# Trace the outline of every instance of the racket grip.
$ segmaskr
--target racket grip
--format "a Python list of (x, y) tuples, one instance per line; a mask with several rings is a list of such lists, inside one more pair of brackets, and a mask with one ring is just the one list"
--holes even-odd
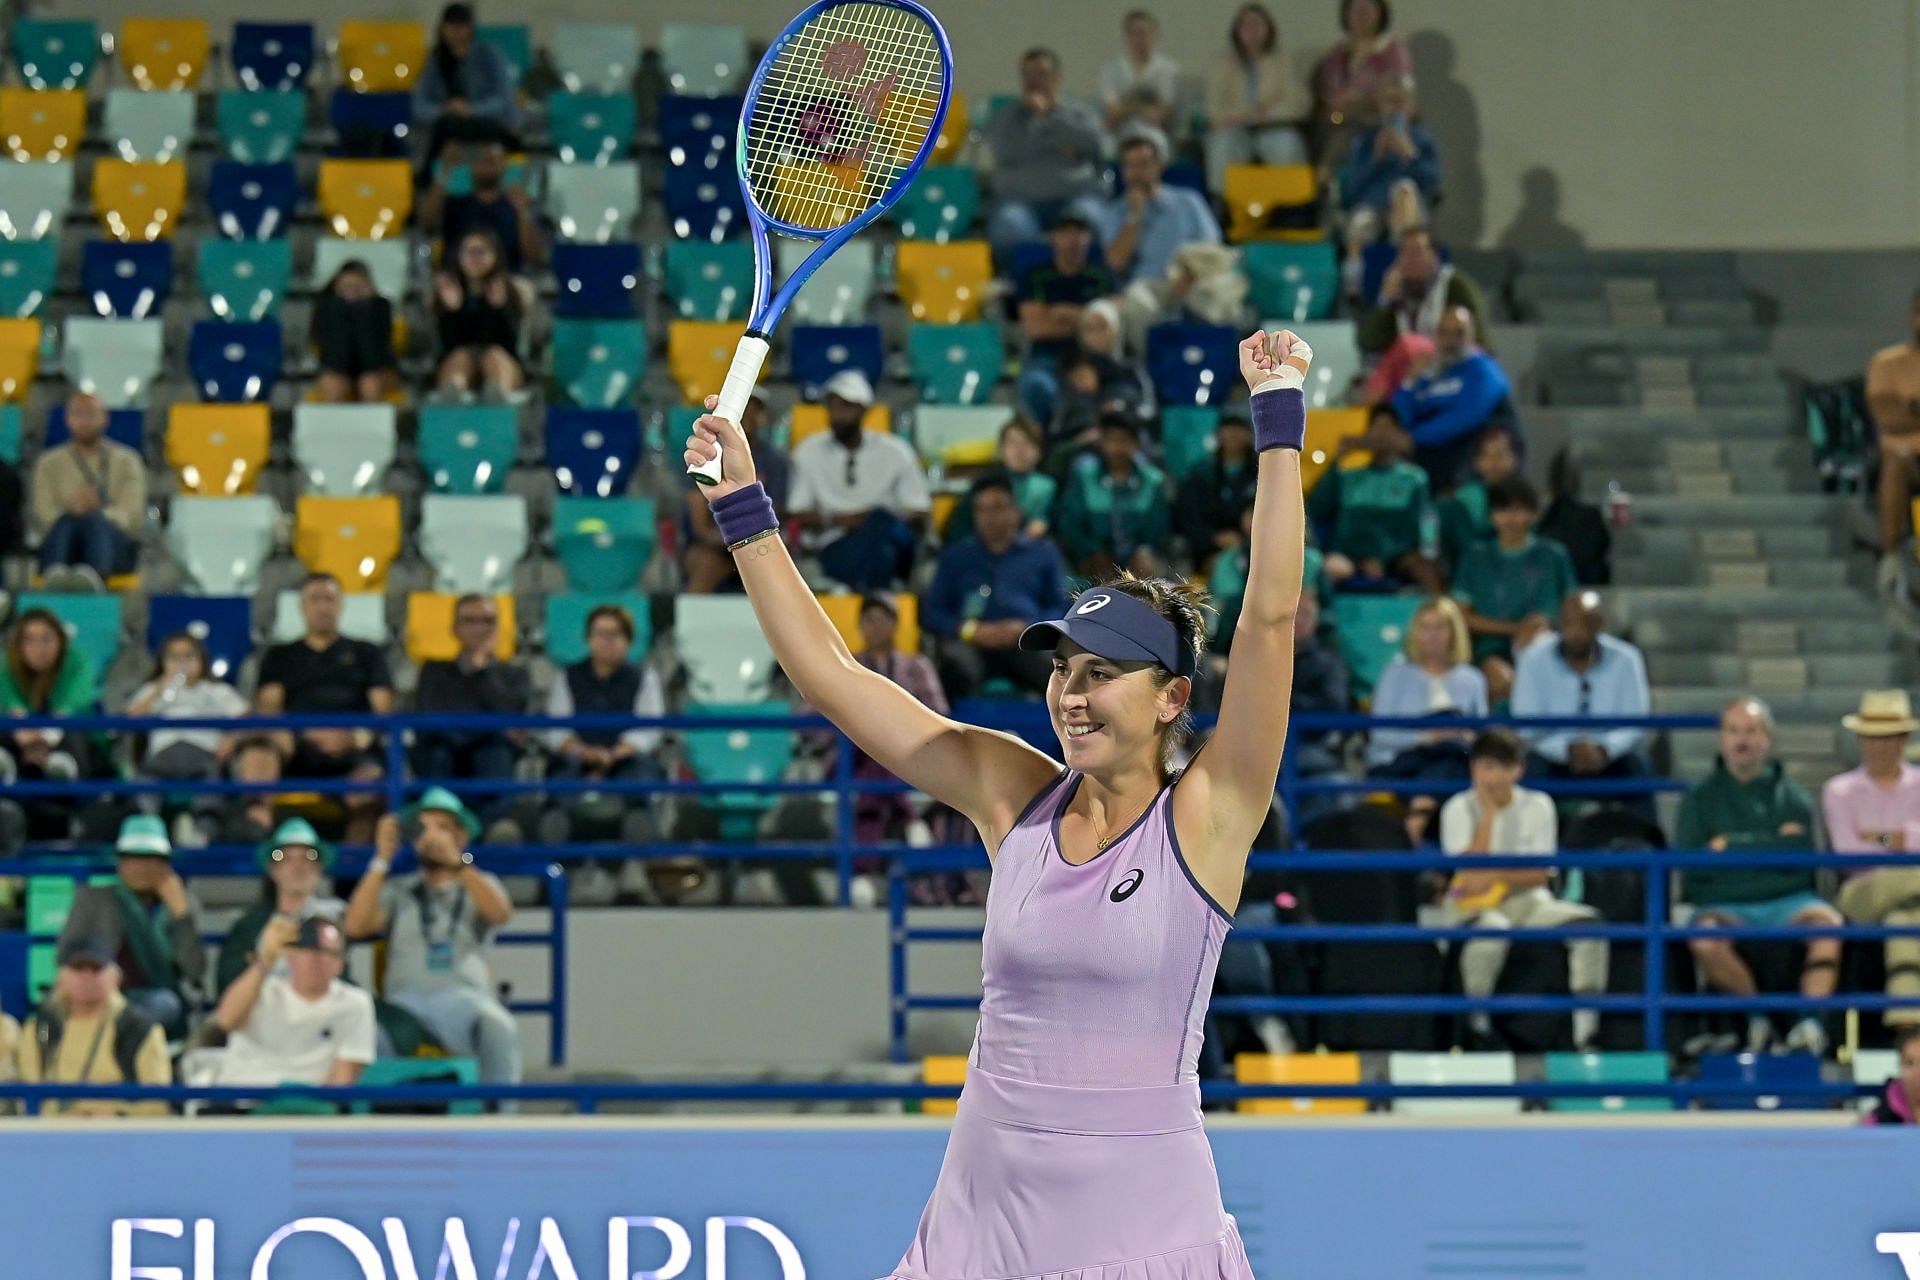
[[(769, 351), (769, 343), (763, 338), (749, 333), (742, 336), (736, 348), (733, 360), (720, 391), (715, 414), (738, 425)], [(722, 476), (722, 457), (718, 454), (709, 462), (688, 468), (688, 473), (699, 483), (709, 485), (718, 483)]]

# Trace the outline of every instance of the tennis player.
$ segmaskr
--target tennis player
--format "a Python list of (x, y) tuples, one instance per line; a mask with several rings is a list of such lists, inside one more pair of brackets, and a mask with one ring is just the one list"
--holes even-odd
[(723, 479), (704, 490), (769, 643), (799, 692), (879, 763), (972, 820), (993, 860), (983, 952), (984, 999), (966, 1081), (939, 1179), (912, 1245), (888, 1280), (1253, 1280), (1236, 1222), (1224, 1210), (1199, 1105), (1197, 1064), (1212, 977), (1240, 895), (1248, 848), (1271, 806), (1287, 725), (1305, 534), (1299, 456), (1305, 433), (1303, 381), (1312, 353), (1291, 331), (1252, 334), (1239, 348), (1260, 457), (1248, 584), (1217, 729), (1182, 773), (1171, 770), (1204, 646), (1203, 597), (1183, 583), (1126, 576), (1082, 592), (1063, 618), (1029, 626), (1020, 645), (1054, 654), (1046, 700), (1066, 768), (1014, 737), (946, 719), (854, 659), (790, 560), (741, 430), (710, 414), (695, 422), (684, 456), (692, 466), (723, 450)]

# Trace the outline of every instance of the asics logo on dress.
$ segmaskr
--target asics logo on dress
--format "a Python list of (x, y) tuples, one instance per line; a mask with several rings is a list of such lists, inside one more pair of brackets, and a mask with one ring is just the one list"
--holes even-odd
[(1118, 884), (1114, 887), (1110, 894), (1110, 901), (1117, 903), (1122, 902), (1132, 895), (1140, 886), (1144, 879), (1144, 871), (1140, 869), (1134, 869)]

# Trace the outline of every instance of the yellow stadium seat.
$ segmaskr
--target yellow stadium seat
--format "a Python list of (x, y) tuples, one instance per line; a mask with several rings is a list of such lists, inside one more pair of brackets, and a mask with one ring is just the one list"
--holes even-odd
[(0, 88), (0, 142), (11, 159), (22, 161), (54, 161), (70, 159), (78, 149), (86, 132), (87, 97), (84, 90), (35, 90), (18, 87)]
[(946, 243), (902, 241), (897, 250), (898, 291), (915, 321), (937, 324), (959, 324), (979, 320), (993, 274), (988, 243), (981, 241), (957, 241)]
[(348, 86), (360, 92), (412, 91), (427, 55), (427, 39), (425, 29), (415, 22), (349, 21), (341, 23), (337, 53), (339, 67)]
[(1322, 240), (1325, 233), (1316, 225), (1293, 230), (1274, 229), (1267, 224), (1276, 209), (1314, 205), (1318, 198), (1317, 174), (1312, 165), (1269, 166), (1265, 165), (1228, 165), (1224, 181), (1224, 197), (1229, 213), (1228, 239), (1235, 243), (1251, 240), (1272, 240), (1303, 242)]
[(209, 34), (206, 22), (200, 19), (169, 19), (134, 18), (124, 21), (120, 35), (121, 61), (135, 87), (144, 90), (176, 90), (197, 88), (208, 59)]
[(744, 325), (734, 322), (673, 320), (669, 323), (668, 342), (669, 367), (674, 380), (680, 388), (684, 403), (694, 405), (703, 403), (705, 396), (718, 393), (731, 364), (737, 343), (744, 332)]
[[(850, 648), (857, 654), (864, 645), (859, 629), (860, 603), (863, 597), (857, 593), (822, 594), (816, 598)], [(904, 653), (918, 653), (922, 644), (917, 609), (917, 595), (899, 594), (894, 597), (899, 607), (896, 647)]]
[[(794, 407), (789, 423), (788, 446), (789, 451), (807, 437), (826, 430), (828, 423), (825, 405), (801, 403)], [(893, 432), (890, 407), (877, 403), (869, 407), (863, 418), (862, 425), (865, 430), (888, 434)]]
[[(922, 1063), (922, 1083), (927, 1085), (964, 1086), (968, 1062), (966, 1055), (928, 1056)], [(957, 1115), (957, 1099), (922, 1099), (921, 1110), (924, 1115)]]
[(931, 506), (930, 517), (932, 528), (936, 538), (944, 539), (947, 527), (956, 508), (964, 495), (950, 492), (940, 492), (931, 495)]
[(42, 332), (40, 319), (35, 318), (0, 318), (0, 403), (23, 402), (37, 373)]
[[(1265, 1054), (1240, 1054), (1235, 1056), (1235, 1082), (1245, 1085), (1318, 1084), (1344, 1085), (1361, 1083), (1361, 1062), (1357, 1053), (1277, 1055)], [(1302, 1114), (1337, 1115), (1362, 1114), (1368, 1109), (1365, 1098), (1275, 1098), (1242, 1099), (1236, 1106), (1240, 1113), (1270, 1116), (1290, 1116)]]
[(270, 407), (266, 404), (207, 404), (177, 403), (169, 411), (166, 438), (166, 457), (179, 479), (181, 493), (200, 496), (234, 496), (254, 493), (260, 471), (268, 462), (271, 436)]
[[(1309, 492), (1332, 463), (1344, 438), (1365, 436), (1369, 412), (1365, 407), (1312, 409), (1308, 411), (1306, 443), (1301, 452), (1302, 485), (1304, 490)], [(1342, 462), (1343, 466), (1366, 465), (1371, 455), (1350, 453)]]
[(352, 239), (380, 239), (402, 233), (413, 205), (413, 178), (410, 164), (404, 160), (349, 160), (329, 159), (321, 162), (317, 193), (319, 205), (332, 235)]
[(953, 164), (967, 139), (970, 128), (970, 115), (965, 95), (955, 91), (950, 98), (948, 110), (929, 161), (929, 165), (948, 165)]
[[(449, 660), (459, 657), (459, 644), (453, 628), (456, 605), (461, 596), (453, 593), (415, 592), (409, 594), (405, 636), (406, 653), (416, 664), (431, 660)], [(517, 631), (512, 592), (493, 596), (500, 622), (496, 630), (495, 656), (502, 661), (513, 659), (517, 648)]]
[(393, 495), (359, 497), (303, 496), (297, 500), (294, 553), (310, 571), (334, 573), (347, 593), (384, 589), (387, 572), (401, 550), (401, 518), (399, 498)]
[(95, 210), (107, 235), (121, 241), (151, 241), (172, 238), (186, 197), (187, 167), (183, 160), (159, 163), (104, 159), (95, 162), (91, 195)]

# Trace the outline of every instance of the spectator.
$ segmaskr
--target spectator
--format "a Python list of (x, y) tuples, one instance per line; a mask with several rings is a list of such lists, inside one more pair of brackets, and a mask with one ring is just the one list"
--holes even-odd
[(477, 39), (474, 8), (462, 2), (444, 6), (438, 24), (438, 37), (421, 70), (415, 90), (414, 125), (430, 131), (424, 160), (430, 172), (449, 142), (468, 142), (497, 147), (515, 139), (521, 116), (513, 69), (499, 49)]
[[(67, 717), (87, 714), (95, 705), (94, 673), (84, 653), (71, 644), (65, 627), (51, 611), (36, 607), (19, 614), (7, 643), (4, 668), (0, 670), (0, 717), (42, 716)], [(0, 786), (18, 779), (31, 782), (70, 781), (93, 773), (93, 753), (85, 735), (43, 728), (0, 732)], [(60, 798), (22, 801), (31, 839), (67, 839), (74, 801)]]
[[(566, 668), (550, 690), (545, 712), (550, 716), (621, 715), (655, 718), (665, 715), (666, 703), (658, 675), (650, 665), (629, 660), (636, 632), (633, 618), (623, 607), (608, 604), (595, 607), (585, 621), (588, 657)], [(657, 754), (664, 736), (658, 728), (551, 730), (544, 735), (547, 747), (557, 760), (549, 775), (570, 780), (628, 782), (657, 781), (665, 775)], [(626, 819), (643, 815), (634, 797), (576, 793), (565, 806), (570, 825), (590, 830), (615, 825), (627, 830)], [(596, 890), (606, 886), (610, 878), (586, 872)]]
[(261, 934), (260, 955), (224, 990), (212, 1017), (229, 1036), (211, 1083), (223, 1085), (353, 1085), (376, 1054), (376, 1018), (372, 995), (343, 981), (346, 939), (337, 921), (313, 916), (297, 923), (284, 917), (273, 920)]
[(1119, 284), (1165, 281), (1180, 249), (1196, 243), (1218, 245), (1222, 240), (1220, 229), (1203, 195), (1188, 188), (1167, 186), (1162, 180), (1171, 150), (1164, 133), (1139, 125), (1121, 139), (1118, 151), (1122, 193), (1106, 203), (1099, 216), (1106, 259)]
[(1086, 214), (1071, 207), (1055, 215), (1049, 234), (1051, 258), (1026, 270), (1016, 285), (1019, 323), (1027, 342), (1027, 359), (1018, 383), (1018, 401), (1038, 422), (1050, 422), (1054, 416), (1062, 364), (1072, 355), (1085, 306), (1114, 292), (1114, 276), (1104, 264), (1091, 261), (1094, 227)]
[[(1349, 307), (1357, 314), (1379, 297), (1387, 276), (1398, 257), (1400, 241), (1407, 231), (1427, 226), (1427, 211), (1420, 190), (1412, 182), (1401, 182), (1390, 189), (1385, 217), (1385, 229), (1368, 242), (1349, 242), (1342, 266), (1342, 293)], [(1370, 378), (1366, 384), (1366, 403), (1376, 403), (1396, 390), (1405, 370), (1396, 370), (1390, 383)]]
[[(685, 553), (683, 557), (683, 590), (689, 594), (708, 594), (731, 588), (738, 580), (737, 566), (725, 546), (706, 499), (700, 495), (700, 486), (689, 478), (685, 487)], [(764, 393), (756, 387), (742, 413), (741, 426), (751, 449), (757, 478), (778, 510), (786, 511), (792, 464), (788, 453), (775, 442), (765, 428), (772, 418)]]
[(1144, 334), (1156, 324), (1182, 322), (1232, 326), (1239, 321), (1250, 285), (1241, 270), (1238, 252), (1219, 243), (1196, 242), (1178, 247), (1163, 279), (1136, 278), (1121, 295), (1123, 322), (1129, 332)]
[(1064, 484), (1056, 525), (1058, 541), (1069, 565), (1078, 573), (1096, 579), (1108, 578), (1124, 565), (1143, 578), (1159, 573), (1159, 553), (1171, 531), (1166, 475), (1142, 454), (1139, 427), (1131, 417), (1111, 413), (1100, 421), (1097, 454), (1076, 460)]
[[(1838, 854), (1920, 853), (1920, 770), (1902, 759), (1910, 736), (1920, 724), (1913, 716), (1905, 689), (1865, 691), (1858, 713), (1844, 717), (1843, 726), (1857, 737), (1862, 765), (1827, 781), (1822, 792), (1822, 809), (1831, 848)], [(1848, 920), (1865, 925), (1920, 926), (1920, 867), (1865, 867), (1847, 872), (1835, 903)], [(1887, 995), (1915, 1001), (1913, 1005), (1884, 1010), (1885, 1022), (1909, 1027), (1920, 1023), (1920, 937), (1890, 937), (1884, 941)]]
[(1867, 370), (1865, 388), (1868, 410), (1877, 432), (1880, 455), (1880, 476), (1877, 490), (1882, 555), (1887, 557), (1897, 552), (1910, 527), (1910, 500), (1920, 477), (1920, 290), (1914, 292), (1910, 312), (1911, 341), (1884, 348), (1873, 356)]
[(1229, 31), (1229, 48), (1209, 77), (1208, 130), (1205, 142), (1209, 191), (1221, 192), (1229, 165), (1256, 163), (1275, 165), (1307, 163), (1308, 149), (1300, 124), (1310, 114), (1305, 89), (1297, 81), (1279, 44), (1276, 20), (1264, 4), (1247, 3), (1237, 11)]
[(1549, 502), (1537, 525), (1539, 535), (1558, 541), (1568, 550), (1578, 581), (1585, 586), (1603, 586), (1611, 583), (1611, 534), (1607, 517), (1595, 506), (1580, 499), (1580, 473), (1568, 449), (1561, 449), (1549, 464)]
[[(1023, 522), (1022, 531), (1028, 538), (1043, 539), (1049, 535), (1051, 514), (1058, 494), (1058, 481), (1039, 469), (1043, 454), (1042, 432), (1034, 423), (1024, 418), (1016, 417), (1008, 421), (999, 432), (996, 473), (1006, 480), (1013, 494)], [(943, 542), (950, 544), (975, 535), (971, 501), (961, 501), (955, 505), (943, 534)]]
[[(257, 784), (277, 783), (283, 777), (286, 760), (284, 736), (262, 731), (238, 733), (228, 756), (227, 775), (230, 781)], [(245, 792), (227, 797), (220, 826), (223, 841), (234, 843), (255, 843), (269, 836), (277, 820), (275, 796), (269, 792)]]
[[(302, 639), (268, 648), (259, 668), (256, 710), (265, 716), (318, 714), (388, 716), (394, 711), (392, 680), (380, 647), (339, 633), (342, 595), (339, 579), (325, 572), (308, 574), (298, 593), (306, 631)], [(284, 743), (290, 776), (303, 779), (344, 779), (358, 783), (376, 783), (384, 776), (384, 759), (370, 730), (325, 728), (301, 730)], [(348, 842), (366, 843), (383, 801), (377, 790), (356, 791), (343, 797)]]
[(1487, 498), (1496, 537), (1469, 548), (1454, 576), (1451, 593), (1464, 607), (1474, 642), (1474, 655), (1488, 679), (1490, 697), (1497, 706), (1512, 693), (1513, 657), (1552, 627), (1551, 617), (1576, 584), (1570, 560), (1561, 545), (1533, 534), (1539, 508), (1538, 496), (1526, 479), (1516, 475), (1491, 487)]
[(1151, 400), (1141, 369), (1126, 360), (1123, 326), (1119, 309), (1112, 300), (1104, 299), (1090, 303), (1083, 309), (1077, 348), (1067, 357), (1060, 374), (1057, 408), (1048, 425), (1049, 450), (1045, 466), (1050, 473), (1061, 474), (1074, 457), (1097, 441), (1100, 418), (1111, 413), (1142, 418)]
[(1159, 50), (1160, 29), (1156, 17), (1146, 9), (1133, 9), (1123, 19), (1124, 50), (1101, 72), (1101, 93), (1107, 130), (1115, 132), (1135, 122), (1166, 130), (1172, 126), (1181, 94), (1181, 69), (1175, 61)]
[[(229, 683), (210, 677), (208, 652), (202, 640), (188, 632), (179, 632), (163, 641), (153, 676), (133, 693), (124, 711), (130, 717), (151, 716), (166, 719), (238, 718), (247, 714), (250, 705)], [(217, 780), (232, 744), (232, 736), (215, 729), (159, 730), (149, 733), (139, 770), (142, 778), (198, 782)], [(175, 827), (182, 844), (207, 844), (217, 830), (223, 796), (194, 795), (190, 819)], [(159, 796), (147, 797), (157, 812)]]
[(1222, 418), (1216, 432), (1214, 453), (1181, 482), (1175, 501), (1173, 523), (1176, 532), (1185, 540), (1199, 573), (1207, 573), (1216, 554), (1243, 545), (1242, 520), (1253, 504), (1257, 477), (1257, 458), (1251, 424), (1243, 414), (1237, 412)]
[(1376, 102), (1379, 89), (1385, 84), (1410, 84), (1415, 70), (1410, 51), (1401, 36), (1388, 34), (1392, 16), (1386, 0), (1342, 0), (1340, 7), (1341, 39), (1324, 55), (1315, 69), (1314, 86), (1321, 136), (1318, 143), (1322, 157), (1344, 157), (1354, 132), (1377, 122)]
[(1443, 261), (1429, 229), (1419, 224), (1402, 232), (1396, 258), (1386, 274), (1377, 297), (1369, 300), (1356, 329), (1360, 349), (1380, 358), (1367, 382), (1367, 397), (1371, 402), (1390, 397), (1431, 353), (1442, 315), (1451, 307), (1465, 307), (1473, 318), (1472, 334), (1485, 336), (1487, 311), (1478, 285), (1454, 266)]
[[(531, 687), (527, 672), (496, 657), (500, 616), (493, 596), (469, 592), (455, 602), (454, 631), (460, 653), (453, 659), (427, 661), (421, 665), (415, 695), (415, 709), (424, 714), (525, 715), (531, 706)], [(452, 731), (416, 730), (411, 756), (417, 777), (444, 781), (452, 779), (507, 780), (514, 776), (521, 731)], [(509, 803), (493, 804), (491, 797), (482, 807), (499, 809), (489, 843), (513, 843), (524, 835), (506, 814)]]
[(351, 939), (382, 937), (386, 940), (385, 999), (411, 1013), (450, 1054), (477, 1057), (482, 1083), (518, 1084), (522, 1074), (518, 1026), (497, 996), (490, 956), (493, 937), (513, 912), (501, 880), (476, 866), (468, 844), (479, 835), (481, 822), (451, 792), (432, 786), (405, 815), (414, 828), (414, 847), (421, 868), (418, 873), (388, 879), (401, 842), (401, 824), (392, 814), (379, 820), (373, 858), (349, 900), (344, 928)]
[(1380, 405), (1371, 412), (1363, 443), (1372, 456), (1367, 467), (1331, 466), (1316, 484), (1306, 505), (1313, 523), (1327, 530), (1325, 571), (1328, 582), (1336, 588), (1351, 578), (1377, 581), (1396, 577), (1414, 584), (1427, 594), (1437, 593), (1441, 586), (1437, 563), (1437, 527), (1427, 474), (1409, 460), (1413, 441), (1392, 408)]
[(104, 945), (126, 986), (126, 997), (173, 1036), (184, 1035), (190, 1002), (206, 971), (198, 906), (171, 865), (172, 848), (160, 819), (139, 813), (124, 819), (116, 841), (117, 875), (113, 884), (80, 887), (61, 933), (62, 944), (90, 939)]
[(1876, 1106), (1863, 1118), (1862, 1123), (1869, 1125), (1915, 1124), (1920, 1113), (1920, 1028), (1910, 1026), (1903, 1029), (1897, 1043), (1899, 1074), (1888, 1081), (1883, 1094)]
[[(55, 991), (27, 1022), (18, 1050), (19, 1078), (26, 1084), (65, 1084), (167, 1086), (174, 1082), (165, 1031), (153, 1017), (122, 995), (113, 946), (94, 938), (72, 937), (61, 941)], [(82, 1116), (152, 1116), (168, 1114), (165, 1102), (92, 1099), (43, 1104), (43, 1114)]]
[(1449, 307), (1440, 318), (1431, 363), (1393, 397), (1393, 407), (1411, 431), (1418, 461), (1432, 479), (1437, 490), (1452, 489), (1473, 452), (1477, 437), (1495, 418), (1512, 416), (1509, 380), (1497, 360), (1477, 346), (1477, 330), (1473, 314), (1464, 307)]
[[(1320, 634), (1321, 613), (1318, 598), (1310, 593), (1302, 593), (1294, 622), (1294, 665), (1291, 709), (1301, 714), (1335, 714), (1350, 711), (1350, 674), (1337, 649), (1325, 643)], [(1344, 774), (1344, 766), (1338, 746), (1339, 733), (1327, 730), (1302, 730), (1295, 734), (1289, 748), (1294, 754), (1293, 769), (1298, 778), (1310, 780)], [(1305, 826), (1322, 814), (1343, 806), (1343, 797), (1333, 794), (1304, 797), (1300, 804), (1299, 825)]]
[[(1644, 659), (1636, 645), (1608, 633), (1600, 595), (1590, 590), (1574, 590), (1563, 599), (1558, 612), (1559, 632), (1545, 633), (1517, 655), (1511, 701), (1512, 714), (1517, 717), (1645, 718), (1651, 712), (1651, 699)], [(1649, 777), (1651, 770), (1642, 753), (1647, 731), (1638, 727), (1599, 730), (1553, 729), (1530, 731), (1530, 773), (1560, 780), (1633, 780)], [(1652, 794), (1621, 796), (1621, 803), (1655, 822)]]
[(315, 301), (308, 340), (320, 365), (313, 392), (320, 401), (378, 403), (386, 402), (399, 383), (393, 347), (393, 314), (391, 302), (377, 292), (368, 265), (357, 259), (342, 263)]
[(106, 437), (109, 416), (105, 405), (90, 392), (77, 392), (67, 399), (66, 415), (71, 437), (68, 443), (45, 450), (35, 465), (32, 481), (32, 523), (39, 542), (39, 562), (46, 591), (103, 591), (105, 578), (134, 572), (146, 517), (147, 471), (139, 453)]
[(1413, 118), (1413, 99), (1409, 81), (1398, 79), (1383, 82), (1377, 91), (1377, 121), (1353, 133), (1339, 177), (1340, 201), (1347, 216), (1346, 229), (1349, 255), (1356, 254), (1379, 238), (1389, 221), (1396, 199), (1405, 202), (1410, 188), (1417, 213), (1423, 216), (1440, 187), (1440, 164), (1437, 146), (1431, 134)]
[(971, 696), (987, 679), (1005, 679), (1029, 694), (1044, 691), (1052, 665), (1048, 654), (1019, 650), (1018, 638), (1027, 625), (1063, 613), (1067, 603), (1065, 572), (1058, 549), (1047, 539), (1022, 533), (1022, 516), (1009, 478), (995, 473), (974, 482), (967, 497), (974, 533), (949, 543), (940, 556), (932, 580), (921, 601), (921, 618), (926, 631), (935, 637), (939, 676), (944, 688), (955, 698)]
[(1442, 556), (1447, 565), (1457, 568), (1470, 546), (1494, 537), (1487, 496), (1491, 487), (1520, 472), (1518, 440), (1511, 426), (1496, 423), (1481, 432), (1474, 447), (1471, 477), (1457, 486), (1437, 503)]
[(437, 388), (468, 400), (481, 390), (491, 399), (512, 399), (526, 383), (518, 352), (525, 310), (520, 281), (509, 275), (502, 261), (499, 244), (488, 231), (472, 231), (459, 238), (454, 270), (443, 270), (435, 276), (434, 311), (438, 340)]
[(924, 472), (914, 448), (896, 434), (864, 431), (863, 420), (874, 399), (872, 385), (859, 370), (842, 369), (823, 387), (830, 431), (809, 436), (793, 450), (792, 515), (802, 524), (806, 544), (829, 577), (858, 591), (886, 589), (907, 575), (931, 501)]
[[(261, 900), (241, 915), (229, 928), (216, 962), (216, 989), (224, 993), (249, 965), (263, 954), (262, 933), (277, 920), (295, 927), (314, 917), (337, 921), (344, 916), (345, 904), (326, 890), (326, 880), (337, 856), (332, 845), (322, 839), (306, 819), (294, 818), (282, 823), (256, 850), (256, 862), (264, 874)], [(285, 965), (269, 966), (283, 973)]]
[(470, 149), (471, 194), (450, 195), (443, 177), (436, 175), (420, 201), (420, 222), (423, 230), (438, 237), (445, 257), (454, 256), (446, 252), (475, 232), (489, 232), (494, 238), (507, 271), (517, 275), (545, 261), (546, 246), (526, 191), (520, 185), (507, 183), (507, 159), (504, 147), (498, 142), (484, 142)]
[[(924, 705), (942, 716), (950, 713), (949, 701), (934, 663), (920, 653), (905, 653), (898, 648), (899, 603), (889, 592), (863, 597), (859, 614), (861, 646), (854, 659), (911, 693)], [(905, 838), (921, 845), (933, 843), (925, 818), (929, 798), (915, 793), (868, 793), (855, 797), (855, 840), (868, 844)], [(856, 750), (852, 776), (862, 781), (891, 780), (894, 775), (864, 753)]]
[(1457, 604), (1443, 596), (1430, 599), (1413, 614), (1401, 655), (1382, 672), (1374, 687), (1370, 712), (1379, 717), (1434, 717), (1437, 727), (1426, 729), (1381, 727), (1371, 731), (1368, 754), (1369, 775), (1387, 778), (1464, 782), (1469, 778), (1468, 747), (1472, 732), (1444, 726), (1452, 719), (1488, 716), (1489, 708), (1486, 678), (1471, 662), (1471, 641), (1464, 615)]
[[(1509, 730), (1484, 729), (1474, 739), (1469, 752), (1472, 786), (1448, 799), (1440, 813), (1441, 844), (1447, 855), (1554, 855), (1557, 850), (1557, 816), (1552, 800), (1544, 793), (1517, 785), (1526, 772), (1520, 740)], [(1467, 996), (1481, 1000), (1493, 995), (1508, 955), (1509, 943), (1494, 931), (1551, 928), (1599, 921), (1599, 914), (1587, 905), (1562, 901), (1553, 892), (1550, 869), (1461, 870), (1452, 875), (1445, 904), (1446, 924), (1465, 923), (1496, 935), (1468, 941), (1461, 950), (1462, 987)], [(1604, 995), (1607, 986), (1608, 948), (1603, 938), (1568, 942), (1570, 990), (1577, 995)], [(1586, 1008), (1573, 1013), (1575, 1046), (1589, 1045), (1598, 1029), (1598, 1012)], [(1485, 1014), (1473, 1014), (1470, 1022), (1483, 1037), (1492, 1035), (1491, 1019)]]
[[(1725, 706), (1720, 719), (1720, 754), (1711, 775), (1684, 794), (1676, 828), (1676, 845), (1681, 852), (1816, 851), (1813, 800), (1772, 757), (1773, 716), (1761, 699), (1744, 695)], [(1691, 924), (1703, 926), (1839, 926), (1845, 922), (1838, 911), (1816, 894), (1813, 868), (1737, 867), (1683, 873), (1682, 900), (1692, 905)], [(1697, 937), (1688, 943), (1709, 985), (1733, 997), (1757, 995), (1755, 976), (1730, 939)], [(1816, 999), (1833, 994), (1837, 980), (1840, 939), (1828, 937), (1808, 941), (1799, 987), (1801, 995)], [(1823, 1021), (1810, 1013), (1794, 1025), (1786, 1039), (1786, 1048), (1822, 1054), (1828, 1042)], [(1767, 1016), (1758, 1012), (1749, 1017), (1748, 1052), (1764, 1052), (1772, 1042), (1773, 1028)]]
[(997, 259), (1005, 262), (1014, 247), (1039, 238), (1060, 212), (1072, 207), (1091, 220), (1102, 188), (1101, 166), (1104, 138), (1099, 117), (1092, 109), (1061, 96), (1061, 62), (1052, 49), (1033, 48), (1024, 55), (1020, 63), (1021, 95), (993, 115), (985, 132), (993, 163), (993, 200), (988, 213), (987, 234)]

